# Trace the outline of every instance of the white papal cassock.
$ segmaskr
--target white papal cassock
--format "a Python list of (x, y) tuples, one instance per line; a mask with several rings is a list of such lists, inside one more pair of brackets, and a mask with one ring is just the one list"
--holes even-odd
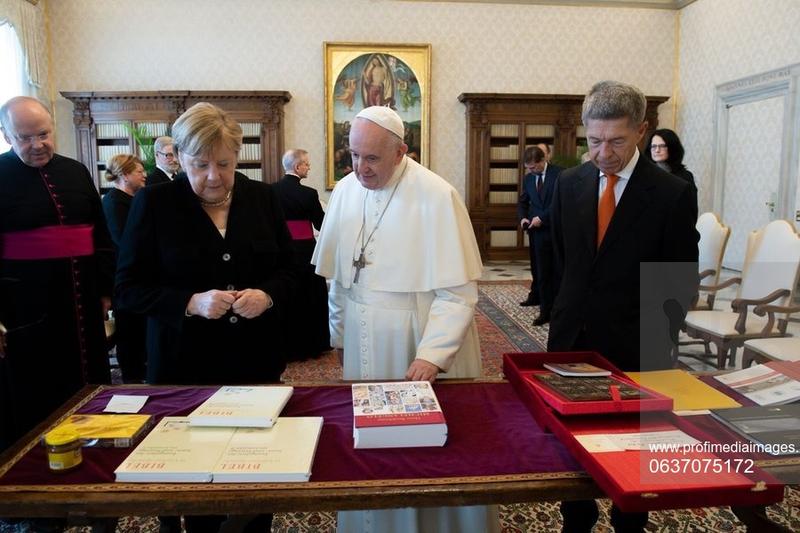
[[(344, 379), (404, 379), (407, 368), (416, 357), (438, 365), (447, 377), (477, 377), (481, 371), (479, 340), (474, 321), (474, 307), (477, 302), (477, 282), (482, 272), (482, 265), (473, 230), (464, 204), (454, 188), (440, 177), (406, 156), (383, 189), (371, 191), (363, 188), (353, 172), (338, 182), (332, 194), (312, 261), (316, 266), (316, 273), (331, 280), (329, 298), (331, 346), (344, 349)], [(411, 532), (435, 532), (492, 531), (499, 529), (496, 507), (466, 507), (339, 512), (338, 531)], [(364, 243), (365, 267), (360, 271), (357, 283), (353, 283), (356, 272), (354, 265)], [(368, 239), (385, 208), (385, 213), (372, 239)]]

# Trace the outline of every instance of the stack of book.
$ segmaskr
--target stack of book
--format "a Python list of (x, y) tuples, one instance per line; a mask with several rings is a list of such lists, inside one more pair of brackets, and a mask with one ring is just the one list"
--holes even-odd
[(186, 417), (164, 417), (115, 471), (117, 482), (301, 482), (309, 480), (313, 461), (323, 422), (321, 417), (278, 417), (293, 392), (292, 387), (223, 387)]
[(447, 427), (443, 413), (431, 384), (425, 380), (419, 382), (395, 382), (352, 384), (352, 392), (354, 420), (353, 425), (354, 448), (359, 449), (374, 448), (419, 447), (442, 447), (447, 439)]

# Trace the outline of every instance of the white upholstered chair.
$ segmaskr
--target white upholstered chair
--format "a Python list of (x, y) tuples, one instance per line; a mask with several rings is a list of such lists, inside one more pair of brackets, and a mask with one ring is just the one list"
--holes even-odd
[[(755, 338), (784, 337), (789, 316), (794, 310), (785, 306), (790, 303), (797, 280), (800, 261), (800, 238), (792, 224), (784, 220), (776, 220), (749, 234), (746, 249), (745, 261), (741, 277), (732, 278), (708, 289), (713, 291), (739, 283), (737, 297), (731, 303), (731, 310), (690, 310), (685, 318), (686, 332), (690, 337), (714, 344), (717, 349), (717, 368), (724, 369), (729, 359), (733, 365), (736, 351), (747, 340)], [(780, 306), (786, 310), (776, 322), (774, 312), (767, 317), (759, 316), (753, 312), (754, 306)]]
[[(772, 337), (770, 338), (750, 339), (743, 343), (742, 368), (748, 368), (752, 362), (763, 363), (774, 361), (800, 361), (800, 337)], [(753, 312), (760, 316), (767, 315), (769, 321), (775, 321), (775, 314), (800, 312), (800, 306), (786, 307), (766, 305), (768, 306), (757, 306)]]
[(716, 295), (716, 290), (708, 290), (718, 285), (722, 262), (726, 247), (730, 234), (730, 227), (723, 224), (713, 212), (707, 212), (700, 215), (696, 224), (696, 228), (700, 236), (698, 246), (699, 258), (698, 263), (700, 282), (700, 288), (697, 301), (692, 308), (696, 310), (710, 310), (714, 308), (714, 302)]

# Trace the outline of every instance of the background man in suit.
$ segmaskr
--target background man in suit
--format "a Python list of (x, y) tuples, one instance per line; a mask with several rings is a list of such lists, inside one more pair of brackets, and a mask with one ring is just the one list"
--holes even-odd
[(533, 278), (528, 298), (521, 305), (535, 304), (537, 297), (540, 308), (539, 316), (533, 322), (537, 327), (549, 321), (554, 297), (553, 256), (550, 229), (550, 207), (555, 184), (562, 167), (547, 164), (546, 155), (538, 145), (526, 148), (523, 161), (526, 172), (523, 182), (523, 190), (518, 203), (518, 213), (521, 227), (528, 230), (531, 268)]
[(307, 178), (311, 167), (308, 152), (301, 149), (290, 149), (283, 155), (282, 162), (286, 175), (278, 182), (273, 187), (282, 206), (292, 238), (292, 244), (296, 263), (299, 271), (298, 282), (299, 297), (293, 302), (293, 307), (290, 311), (290, 326), (295, 333), (289, 337), (294, 339), (289, 349), (289, 358), (300, 360), (316, 356), (330, 349), (330, 340), (328, 306), (328, 294), (325, 278), (315, 274), (311, 259), (316, 243), (311, 225), (319, 231), (323, 222), (324, 214), (317, 191), (313, 188), (302, 185), (301, 180)]
[(154, 147), (156, 162), (156, 167), (148, 174), (146, 184), (150, 185), (169, 182), (175, 178), (180, 168), (180, 166), (175, 154), (172, 137), (166, 136), (161, 136), (156, 139), (154, 143)]
[[(669, 349), (641, 349), (640, 344), (640, 315), (650, 311), (640, 307), (640, 268), (643, 263), (672, 263), (680, 270), (694, 263), (694, 279), (696, 274), (698, 236), (693, 215), (693, 194), (687, 182), (660, 169), (640, 155), (637, 145), (647, 130), (645, 97), (636, 87), (605, 80), (593, 86), (583, 103), (582, 118), (585, 129), (591, 161), (563, 172), (557, 182), (551, 210), (555, 256), (564, 272), (554, 305), (548, 340), (548, 351), (590, 350), (597, 351), (622, 370), (635, 371), (672, 367)], [(590, 531), (598, 516), (596, 502), (589, 500), (561, 503), (565, 531)], [(623, 513), (612, 506), (611, 521), (616, 531), (644, 531), (648, 513)], [(696, 289), (696, 278), (693, 287), (690, 280), (682, 290), (689, 294)]]

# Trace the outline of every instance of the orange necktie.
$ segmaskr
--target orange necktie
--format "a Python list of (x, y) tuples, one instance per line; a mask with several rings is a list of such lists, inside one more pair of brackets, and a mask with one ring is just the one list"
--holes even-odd
[(619, 179), (617, 175), (606, 175), (607, 179), (606, 187), (599, 201), (598, 208), (597, 243), (598, 250), (602, 242), (615, 210), (616, 205), (614, 191), (615, 186)]

